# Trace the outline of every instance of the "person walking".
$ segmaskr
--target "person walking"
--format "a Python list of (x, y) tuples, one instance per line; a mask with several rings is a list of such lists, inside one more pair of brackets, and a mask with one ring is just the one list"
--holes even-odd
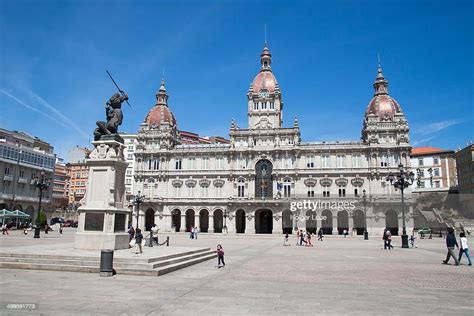
[(387, 243), (388, 245), (387, 238), (387, 228), (385, 228), (383, 233), (383, 237), (384, 249), (385, 251), (387, 248)]
[(190, 239), (194, 239), (194, 228), (192, 225), (190, 228)]
[(347, 234), (347, 230), (345, 229), (344, 228), (343, 233), (344, 238), (346, 238)]
[(63, 234), (63, 225), (61, 224), (59, 224), (59, 233), (62, 234)]
[(318, 232), (318, 241), (323, 241), (323, 232), (321, 227)]
[(455, 257), (454, 252), (454, 247), (460, 248), (459, 247), (456, 238), (454, 234), (454, 229), (451, 227), (448, 228), (448, 233), (446, 237), (447, 254), (446, 258), (442, 263), (447, 265), (451, 257), (453, 257), (456, 266), (459, 265), (458, 259)]
[(289, 235), (287, 232), (284, 237), (284, 241), (283, 246), (290, 246), (289, 239)]
[(300, 246), (302, 246), (304, 241), (305, 245), (307, 244), (306, 240), (305, 239), (305, 235), (301, 229), (300, 232)]
[(194, 228), (194, 237), (197, 241), (198, 238), (198, 235), (199, 229), (196, 225)]
[(386, 234), (387, 242), (387, 246), (389, 250), (393, 249), (393, 246), (391, 244), (392, 239), (392, 235), (390, 230), (387, 230)]
[(463, 254), (465, 254), (468, 260), (468, 265), (471, 266), (472, 266), (472, 262), (470, 256), (467, 241), (467, 239), (464, 232), (463, 232), (461, 233), (460, 234), (460, 240), (461, 248), (460, 248), (458, 261), (460, 264), (461, 259)]
[(297, 234), (296, 232), (297, 239), (296, 243), (297, 247), (299, 245), (301, 245), (300, 242), (300, 230), (297, 230)]
[(129, 236), (129, 244), (130, 244), (135, 236), (135, 231), (132, 225), (130, 223), (129, 226), (128, 232)]
[(221, 266), (221, 261), (222, 263), (222, 267), (225, 267), (224, 256), (224, 251), (223, 247), (219, 244), (218, 243), (216, 252), (218, 257), (218, 266), (216, 267), (220, 268)]
[(159, 245), (158, 238), (158, 233), (159, 229), (156, 224), (153, 224), (152, 229), (151, 227), (152, 237), (152, 241), (150, 242), (155, 243), (158, 245)]
[(312, 237), (310, 232), (308, 232), (307, 235), (307, 245), (305, 246), (312, 247), (313, 247), (312, 241)]
[(2, 228), (2, 234), (4, 235), (6, 235), (4, 234), (9, 235), (8, 228), (6, 223), (3, 223)]
[(143, 234), (142, 236), (141, 230), (142, 229), (138, 228), (135, 235), (136, 247), (135, 255), (136, 254), (140, 253), (141, 254), (143, 253), (142, 248)]

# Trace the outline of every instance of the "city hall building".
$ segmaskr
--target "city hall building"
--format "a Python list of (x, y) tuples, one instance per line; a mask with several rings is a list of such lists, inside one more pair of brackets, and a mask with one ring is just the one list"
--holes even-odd
[[(296, 228), (315, 233), (320, 227), (325, 234), (341, 234), (345, 229), (351, 234), (362, 234), (366, 225), (370, 235), (380, 235), (386, 226), (395, 234), (401, 234), (403, 226), (401, 196), (386, 180), (387, 174), (398, 172), (398, 165), (410, 166), (409, 124), (399, 104), (388, 93), (388, 83), (379, 67), (373, 87), (375, 91), (365, 110), (360, 140), (324, 142), (302, 142), (300, 127), (296, 116), (291, 126), (283, 126), (283, 93), (272, 70), (272, 56), (266, 44), (260, 57), (261, 68), (250, 85), (247, 95), (248, 128), (241, 128), (232, 120), (229, 133), (230, 143), (184, 144), (181, 139), (176, 119), (170, 107), (164, 79), (156, 95), (156, 102), (140, 125), (135, 144), (133, 193), (141, 192), (146, 198), (139, 211), (139, 226), (147, 230), (156, 223), (162, 232), (187, 231), (193, 226), (199, 227), (201, 233), (258, 234), (292, 233)], [(405, 192), (405, 219), (408, 233), (413, 227), (413, 211), (411, 203), (411, 193), (409, 187)], [(365, 191), (367, 204), (364, 209), (363, 196)], [(132, 218), (136, 225), (136, 212)]]

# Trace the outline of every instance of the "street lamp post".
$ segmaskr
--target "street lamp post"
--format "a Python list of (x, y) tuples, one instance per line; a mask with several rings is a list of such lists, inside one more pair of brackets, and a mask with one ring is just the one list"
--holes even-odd
[(144, 195), (140, 195), (141, 192), (139, 190), (138, 193), (136, 196), (134, 196), (133, 202), (136, 206), (137, 207), (136, 212), (136, 227), (135, 232), (138, 230), (139, 226), (139, 214), (140, 204), (144, 203), (145, 197)]
[(44, 190), (48, 190), (50, 183), (51, 179), (46, 179), (44, 171), (41, 171), (40, 175), (41, 176), (32, 178), (31, 183), (33, 185), (39, 190), (39, 200), (38, 211), (34, 212), (34, 216), (33, 220), (35, 224), (34, 228), (35, 230), (34, 234), (34, 238), (40, 238), (40, 229), (38, 219), (39, 221), (39, 212), (41, 212), (41, 208), (43, 192)]
[(412, 172), (407, 173), (402, 164), (397, 167), (399, 167), (399, 172), (394, 175), (394, 174), (390, 172), (386, 179), (392, 185), (397, 189), (401, 190), (402, 217), (403, 224), (402, 241), (402, 248), (409, 248), (408, 241), (408, 237), (406, 231), (405, 213), (404, 206), (404, 189), (412, 185), (416, 175)]
[(367, 215), (366, 217), (367, 212), (366, 207), (366, 191), (364, 188), (363, 192), (363, 196), (364, 212), (364, 231), (364, 240), (368, 240), (369, 238), (368, 239), (367, 222)]

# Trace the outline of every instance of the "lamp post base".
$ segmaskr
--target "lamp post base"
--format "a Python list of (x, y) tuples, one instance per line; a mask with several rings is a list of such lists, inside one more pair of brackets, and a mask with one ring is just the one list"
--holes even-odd
[(368, 232), (366, 230), (364, 233), (364, 240), (369, 240), (368, 236)]
[(401, 235), (402, 243), (402, 248), (409, 248), (408, 240), (408, 236), (407, 234), (403, 234)]
[(34, 229), (34, 237), (32, 238), (40, 238), (40, 227), (36, 226)]

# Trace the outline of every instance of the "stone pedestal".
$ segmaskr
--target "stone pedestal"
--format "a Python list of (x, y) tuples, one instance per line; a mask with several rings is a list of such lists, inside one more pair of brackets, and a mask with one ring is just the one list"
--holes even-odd
[(130, 210), (126, 208), (125, 189), (125, 171), (127, 167), (127, 163), (124, 158), (123, 151), (125, 146), (120, 142), (114, 139), (91, 142), (95, 147), (86, 162), (89, 168), (89, 175), (85, 198), (84, 199), (85, 203), (78, 209), (79, 215), (78, 231), (75, 237), (75, 248), (82, 249), (94, 249), (98, 250), (103, 249), (125, 249), (129, 248), (128, 241), (127, 224), (129, 220)]

